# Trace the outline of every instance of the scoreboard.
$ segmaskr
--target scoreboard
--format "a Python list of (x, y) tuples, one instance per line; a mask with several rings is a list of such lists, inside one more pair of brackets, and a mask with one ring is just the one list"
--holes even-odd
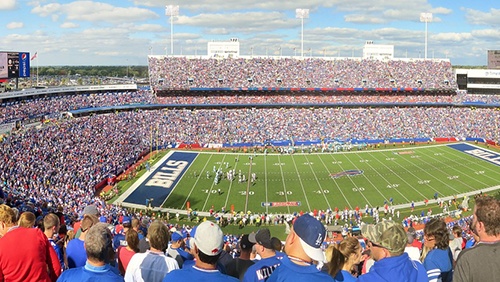
[(8, 79), (17, 78), (30, 77), (30, 54), (27, 52), (4, 52), (0, 51), (0, 79)]

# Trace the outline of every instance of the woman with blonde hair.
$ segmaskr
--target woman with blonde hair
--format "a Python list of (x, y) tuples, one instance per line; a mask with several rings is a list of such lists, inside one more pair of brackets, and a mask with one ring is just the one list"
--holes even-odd
[(328, 247), (325, 254), (328, 262), (328, 270), (329, 274), (333, 277), (335, 281), (344, 281), (342, 282), (356, 281), (357, 278), (351, 274), (352, 270), (354, 266), (360, 263), (362, 248), (357, 238), (353, 237), (348, 237), (338, 244), (333, 244)]
[(21, 214), (18, 221), (18, 226), (21, 227), (32, 228), (35, 226), (36, 218), (36, 217), (32, 212), (26, 211)]

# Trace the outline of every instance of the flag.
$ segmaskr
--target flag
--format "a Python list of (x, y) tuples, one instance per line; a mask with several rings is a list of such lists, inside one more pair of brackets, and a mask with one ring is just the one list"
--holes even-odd
[(31, 61), (35, 59), (36, 57), (37, 59), (37, 52), (35, 52), (35, 54), (31, 57)]

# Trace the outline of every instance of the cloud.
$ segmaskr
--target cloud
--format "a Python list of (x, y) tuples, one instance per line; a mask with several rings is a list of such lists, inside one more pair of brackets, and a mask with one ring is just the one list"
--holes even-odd
[(32, 9), (32, 13), (36, 14), (43, 17), (54, 16), (64, 17), (68, 20), (75, 21), (84, 21), (96, 23), (108, 22), (111, 23), (132, 22), (160, 18), (157, 14), (148, 9), (133, 7), (128, 7), (126, 8), (114, 6), (106, 3), (90, 1), (76, 1), (66, 4), (53, 3), (42, 6), (43, 5), (37, 6)]
[(279, 29), (285, 29), (298, 26), (300, 23), (297, 19), (288, 17), (284, 13), (276, 12), (248, 12), (246, 13), (216, 14), (199, 14), (192, 17), (184, 16), (180, 16), (174, 21), (174, 25), (178, 24), (183, 25), (202, 27), (210, 34), (225, 34), (237, 32), (248, 34), (250, 33), (261, 32)]
[(474, 30), (470, 33), (476, 38), (480, 38), (484, 40), (490, 40), (498, 42), (500, 42), (500, 30), (496, 29), (484, 29), (482, 30)]
[(64, 29), (71, 29), (78, 28), (79, 26), (78, 24), (71, 22), (66, 22), (60, 25), (60, 27)]
[(466, 13), (465, 17), (468, 22), (472, 24), (479, 25), (484, 25), (491, 26), (500, 27), (500, 9), (491, 8), (489, 12), (485, 12), (472, 9), (464, 9)]
[(335, 1), (314, 0), (278, 1), (259, 0), (247, 1), (232, 1), (229, 4), (227, 0), (193, 0), (189, 1), (179, 0), (172, 0), (167, 3), (163, 0), (135, 0), (134, 4), (138, 6), (155, 7), (165, 7), (166, 4), (171, 5), (179, 5), (181, 15), (187, 11), (219, 12), (223, 12), (229, 10), (247, 10), (262, 9), (270, 11), (277, 10), (284, 10), (295, 11), (296, 8), (308, 8), (312, 9), (317, 7), (326, 6), (331, 6)]
[(430, 36), (429, 40), (435, 43), (439, 42), (439, 44), (444, 44), (457, 43), (473, 39), (473, 35), (470, 33), (440, 33), (438, 34), (434, 34)]
[(12, 10), (16, 8), (16, 0), (1, 0), (0, 3), (0, 11), (5, 10)]
[(24, 23), (22, 22), (12, 22), (8, 23), (6, 27), (8, 28), (6, 29), (17, 29), (22, 28), (24, 27)]

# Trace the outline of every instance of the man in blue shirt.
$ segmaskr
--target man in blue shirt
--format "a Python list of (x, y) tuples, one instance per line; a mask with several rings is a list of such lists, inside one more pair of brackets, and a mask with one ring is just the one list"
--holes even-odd
[(361, 229), (362, 235), (368, 239), (368, 246), (371, 252), (371, 256), (375, 261), (369, 272), (358, 277), (358, 281), (362, 282), (367, 281), (374, 282), (379, 281), (424, 282), (428, 282), (427, 272), (420, 262), (411, 260), (408, 255), (404, 250), (408, 241), (408, 237), (406, 232), (401, 224), (393, 221), (383, 221), (375, 225), (371, 224), (362, 224)]
[(87, 260), (86, 252), (84, 246), (84, 242), (87, 233), (92, 226), (98, 222), (98, 217), (91, 215), (85, 215), (81, 223), (81, 228), (80, 226), (81, 233), (80, 237), (70, 240), (68, 244), (66, 249), (66, 253), (68, 264), (68, 268), (72, 268), (84, 266)]
[(88, 230), (85, 236), (85, 249), (87, 256), (87, 260), (85, 265), (81, 267), (71, 269), (64, 271), (57, 281), (59, 282), (74, 281), (106, 281), (115, 282), (124, 281), (122, 277), (118, 274), (118, 270), (110, 266), (108, 262), (113, 259), (112, 240), (112, 235), (105, 223), (97, 223)]
[(325, 262), (325, 257), (321, 247), (326, 235), (326, 228), (316, 219), (307, 213), (295, 219), (295, 220), (285, 243), (285, 255), (281, 261), (281, 265), (274, 270), (273, 274), (269, 277), (268, 282), (280, 281), (335, 281), (326, 272), (322, 272), (316, 267), (315, 262)]
[(265, 228), (249, 234), (248, 238), (250, 242), (255, 244), (254, 247), (257, 253), (261, 258), (261, 259), (254, 262), (256, 263), (249, 267), (245, 273), (243, 280), (244, 282), (259, 281), (266, 281), (273, 272), (280, 264), (281, 260), (276, 257), (276, 252), (273, 247), (270, 233), (269, 229)]

